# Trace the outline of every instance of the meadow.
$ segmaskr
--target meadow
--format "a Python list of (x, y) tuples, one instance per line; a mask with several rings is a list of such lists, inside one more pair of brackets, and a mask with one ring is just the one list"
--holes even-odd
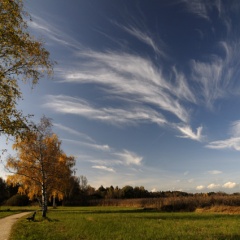
[(229, 214), (202, 212), (160, 212), (152, 209), (138, 208), (114, 207), (59, 207), (56, 209), (50, 209), (46, 219), (42, 219), (41, 212), (38, 211), (34, 222), (29, 222), (24, 218), (20, 219), (13, 227), (10, 240), (40, 240), (68, 240), (66, 239), (77, 240), (83, 239), (90, 240), (106, 240), (110, 239), (123, 240), (147, 239), (151, 240), (158, 239), (187, 239), (202, 239), (206, 240), (215, 239), (229, 239), (234, 240), (240, 239), (240, 231), (239, 227), (240, 219), (240, 215), (236, 214)]
[(0, 218), (2, 218), (15, 214), (26, 211), (32, 211), (33, 208), (31, 207), (24, 208), (22, 207), (12, 207), (4, 206), (0, 206)]

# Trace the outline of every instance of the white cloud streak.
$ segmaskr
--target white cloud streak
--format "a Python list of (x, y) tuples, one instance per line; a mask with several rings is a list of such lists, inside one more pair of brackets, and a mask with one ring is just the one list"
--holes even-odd
[(240, 151), (240, 121), (238, 120), (239, 121), (234, 121), (230, 126), (230, 131), (231, 137), (226, 139), (222, 140), (213, 141), (206, 145), (207, 148), (214, 149), (232, 149), (238, 151)]
[(201, 87), (201, 91), (200, 92), (203, 96), (204, 102), (208, 107), (212, 107), (212, 104), (215, 100), (224, 96), (224, 92), (221, 85), (221, 78), (223, 66), (224, 62), (220, 59), (215, 59), (215, 61), (211, 62), (206, 62), (192, 61), (193, 79), (194, 79), (198, 82)]
[[(100, 163), (102, 165), (123, 165), (127, 166), (132, 165), (141, 166), (142, 164), (143, 157), (131, 151), (125, 149), (121, 151), (117, 151), (113, 148), (111, 148), (108, 144), (102, 145), (95, 143), (95, 141), (91, 139), (94, 143), (85, 142), (76, 140), (68, 139), (62, 139), (63, 141), (74, 144), (80, 145), (99, 151), (104, 152), (109, 160), (101, 160), (94, 158), (91, 156), (84, 156), (86, 157), (88, 162), (96, 163)], [(62, 126), (60, 126), (64, 129), (66, 128)]]
[(73, 135), (75, 135), (85, 139), (91, 142), (96, 142), (93, 139), (86, 134), (80, 132), (71, 128), (65, 126), (59, 123), (53, 123), (54, 127), (56, 127)]
[[(122, 25), (116, 24), (118, 26), (125, 31), (131, 35), (135, 37), (140, 41), (151, 47), (154, 51), (157, 54), (161, 56), (166, 58), (167, 56), (165, 52), (161, 49), (160, 49), (158, 45), (153, 39), (150, 35), (133, 26), (129, 26), (127, 27)], [(162, 41), (161, 44), (163, 45)]]
[(81, 116), (85, 117), (89, 119), (102, 121), (108, 123), (115, 125), (131, 125), (150, 122), (155, 123), (161, 126), (168, 125), (176, 129), (182, 133), (181, 138), (186, 138), (197, 141), (202, 141), (203, 138), (202, 133), (202, 127), (198, 127), (196, 133), (194, 133), (190, 126), (186, 125), (182, 126), (179, 126), (175, 124), (169, 124), (163, 116), (158, 112), (148, 108), (142, 106), (134, 107), (130, 106), (126, 109), (106, 108), (94, 107), (84, 100), (77, 98), (61, 95), (56, 96), (50, 95), (46, 97), (46, 103), (42, 106), (63, 114), (72, 114)]
[(232, 122), (231, 126), (230, 133), (232, 136), (238, 138), (236, 137), (240, 137), (240, 120)]
[(209, 58), (211, 60), (204, 61), (192, 60), (191, 63), (192, 75), (192, 79), (197, 82), (199, 87), (201, 91), (198, 92), (198, 97), (207, 107), (212, 108), (215, 101), (222, 98), (234, 93), (235, 91), (234, 89), (233, 78), (239, 71), (240, 62), (238, 57), (240, 52), (239, 50), (240, 42), (237, 40), (229, 40), (216, 43), (220, 51), (224, 53), (224, 55), (210, 55)]
[(221, 0), (214, 0), (210, 1), (206, 0), (190, 0), (192, 1), (186, 0), (181, 0), (179, 1), (185, 3), (188, 11), (196, 16), (207, 20), (210, 21), (209, 12), (209, 10), (216, 9), (219, 14), (221, 13), (222, 9), (222, 7)]
[[(154, 105), (154, 110), (166, 116), (165, 111), (175, 116), (181, 121), (187, 125), (186, 128), (175, 128), (183, 133), (184, 137), (199, 141), (201, 132), (194, 133), (188, 125), (191, 117), (189, 112), (183, 103), (188, 102), (197, 104), (199, 100), (197, 95), (201, 95), (204, 104), (211, 108), (215, 100), (223, 97), (226, 95), (230, 79), (234, 75), (234, 71), (231, 67), (239, 55), (239, 42), (232, 42), (222, 41), (218, 43), (220, 48), (225, 52), (225, 57), (211, 56), (210, 61), (203, 62), (196, 60), (191, 60), (192, 77), (199, 85), (201, 89), (196, 95), (189, 85), (185, 75), (173, 67), (170, 76), (163, 76), (161, 67), (156, 67), (150, 59), (134, 54), (110, 51), (106, 52), (98, 52), (89, 50), (84, 52), (80, 43), (72, 39), (55, 27), (51, 26), (49, 23), (34, 15), (35, 22), (30, 23), (31, 27), (46, 34), (51, 39), (61, 44), (72, 47), (81, 51), (77, 54), (80, 58), (82, 68), (69, 70), (63, 69), (61, 70), (67, 74), (62, 74), (63, 81), (69, 82), (88, 83), (100, 84), (105, 86), (105, 91), (108, 91), (112, 96), (125, 98), (146, 105), (150, 108)], [(126, 26), (116, 23), (114, 24), (140, 41), (151, 47), (155, 52), (163, 57), (167, 55), (164, 50), (164, 47), (160, 48), (154, 39), (152, 34), (131, 25)], [(216, 0), (211, 2), (195, 0), (191, 1), (181, 0), (186, 4), (188, 11), (195, 14), (200, 17), (208, 19), (208, 11), (215, 7), (220, 14), (223, 10), (220, 1)], [(161, 47), (164, 44), (160, 43)]]
[(65, 114), (72, 114), (82, 116), (87, 118), (92, 119), (98, 120), (116, 125), (121, 124), (135, 124), (141, 122), (151, 122), (156, 123), (160, 125), (164, 124), (166, 121), (162, 115), (157, 112), (153, 110), (142, 107), (135, 107), (127, 109), (107, 108), (106, 107), (102, 108), (98, 108), (91, 105), (87, 102), (81, 99), (62, 95), (55, 96), (49, 95), (46, 102), (43, 106), (48, 108), (54, 111)]
[[(163, 116), (164, 112), (169, 112), (174, 115), (184, 123), (188, 123), (190, 119), (189, 112), (184, 106), (183, 102), (197, 103), (195, 97), (192, 91), (189, 87), (186, 79), (183, 73), (179, 73), (175, 67), (172, 68), (172, 72), (171, 81), (167, 81), (161, 72), (161, 69), (155, 67), (152, 62), (139, 56), (124, 53), (108, 52), (99, 52), (89, 51), (81, 53), (81, 57), (85, 57), (84, 70), (71, 71), (71, 73), (66, 73), (64, 82), (87, 83), (92, 83), (104, 85), (106, 91), (115, 97), (121, 97), (132, 102), (141, 104), (141, 107), (135, 107), (128, 112), (124, 109), (115, 109), (105, 108), (104, 113), (99, 111), (88, 111), (87, 116), (95, 119), (108, 121), (114, 124), (132, 123), (142, 121), (147, 121), (163, 125), (163, 124), (172, 125)], [(201, 137), (202, 127), (199, 127), (196, 134), (192, 131), (190, 126), (186, 125), (186, 127), (179, 127), (175, 128), (183, 134), (184, 138), (200, 141)], [(80, 115), (80, 109), (77, 113)], [(73, 108), (70, 107), (68, 111)]]
[(96, 150), (100, 150), (105, 152), (109, 152), (111, 150), (109, 146), (107, 145), (102, 145), (91, 143), (81, 141), (69, 139), (64, 139), (64, 138), (61, 140), (75, 144), (82, 145)]
[(66, 74), (64, 81), (68, 82), (87, 83), (94, 83), (104, 85), (107, 91), (114, 96), (120, 96), (146, 104), (151, 104), (160, 110), (167, 111), (178, 117), (181, 121), (187, 122), (189, 119), (188, 111), (180, 104), (179, 100), (186, 101), (195, 102), (195, 98), (193, 94), (190, 90), (184, 75), (179, 73), (175, 69), (174, 71), (173, 78), (174, 84), (164, 78), (161, 72), (161, 69), (155, 67), (152, 62), (139, 56), (125, 53), (109, 52), (99, 52), (90, 51), (86, 52), (81, 52), (79, 56), (85, 57), (84, 69), (76, 70)]
[(139, 156), (135, 153), (131, 152), (127, 150), (122, 151), (124, 152), (119, 153), (115, 153), (116, 156), (120, 157), (120, 158), (123, 162), (124, 164), (129, 165), (141, 165), (141, 163), (143, 159), (143, 157)]
[(208, 173), (214, 175), (221, 174), (222, 172), (223, 171), (215, 170), (211, 170), (213, 171), (208, 171)]
[(111, 168), (104, 166), (99, 166), (95, 165), (91, 167), (93, 168), (106, 171), (110, 172), (114, 172), (116, 171), (112, 168)]
[[(166, 112), (170, 113), (181, 121), (187, 125), (183, 129), (182, 127), (174, 128), (181, 132), (184, 138), (200, 141), (201, 137), (201, 131), (197, 131), (196, 135), (188, 125), (190, 120), (189, 110), (184, 107), (184, 102), (196, 103), (197, 100), (193, 92), (189, 87), (185, 75), (173, 67), (169, 76), (170, 80), (163, 76), (161, 67), (156, 67), (150, 59), (137, 55), (126, 53), (110, 51), (106, 52), (98, 52), (90, 50), (84, 52), (82, 46), (78, 42), (37, 16), (34, 16), (35, 21), (30, 23), (30, 27), (44, 34), (54, 41), (60, 44), (75, 49), (82, 50), (77, 54), (80, 58), (82, 68), (69, 70), (57, 68), (56, 72), (60, 75), (64, 82), (91, 83), (103, 85), (108, 93), (115, 98), (120, 97), (132, 102), (138, 103), (138, 106), (132, 106), (126, 109), (116, 108), (109, 108), (107, 107), (98, 109), (92, 106), (86, 101), (79, 99), (78, 100), (65, 96), (56, 96), (54, 102), (45, 104), (46, 107), (51, 108), (56, 107), (55, 111), (71, 114), (75, 114), (89, 118), (107, 122), (117, 125), (128, 124), (135, 124), (141, 122), (152, 122), (161, 125), (166, 124), (170, 126), (164, 116)], [(148, 34), (133, 26), (126, 26), (115, 24), (126, 32), (152, 48), (156, 54), (162, 57), (166, 57), (164, 50), (160, 49), (150, 34)]]
[(176, 126), (176, 127), (182, 134), (183, 135), (177, 137), (183, 138), (187, 138), (198, 141), (202, 141), (203, 138), (202, 133), (203, 128), (202, 126), (198, 127), (196, 133), (194, 133), (192, 129), (191, 130), (190, 126), (187, 125), (183, 126)]
[(31, 15), (33, 20), (28, 22), (28, 26), (38, 32), (38, 34), (42, 34), (43, 35), (54, 42), (67, 47), (74, 48), (75, 50), (79, 50), (83, 48), (83, 47), (78, 41), (68, 36), (70, 35), (63, 31), (62, 31), (58, 28), (54, 26), (53, 26), (52, 22), (51, 24), (43, 19), (35, 15)]
[[(211, 108), (215, 100), (223, 97), (226, 95), (230, 80), (235, 71), (229, 67), (237, 57), (236, 50), (239, 44), (235, 43), (234, 44), (224, 41), (219, 42), (219, 46), (225, 53), (225, 58), (216, 56), (211, 56), (210, 61), (203, 62), (196, 60), (191, 60), (192, 79), (197, 82), (201, 88), (197, 95), (194, 88), (190, 88), (186, 77), (183, 72), (179, 72), (176, 67), (172, 67), (169, 75), (165, 76), (161, 67), (157, 66), (148, 58), (135, 54), (113, 51), (99, 52), (91, 50), (83, 51), (81, 44), (65, 35), (58, 29), (45, 22), (44, 20), (35, 16), (36, 21), (31, 23), (31, 27), (46, 34), (49, 38), (61, 44), (81, 51), (74, 54), (79, 58), (74, 65), (81, 61), (81, 66), (70, 70), (58, 68), (58, 73), (62, 74), (62, 81), (66, 82), (98, 84), (104, 86), (104, 90), (114, 98), (120, 97), (132, 102), (138, 103), (138, 106), (133, 106), (125, 109), (117, 108), (102, 108), (98, 109), (87, 102), (81, 99), (81, 107), (77, 109), (72, 105), (76, 105), (76, 100), (72, 101), (65, 96), (66, 103), (71, 105), (70, 109), (63, 108), (61, 112), (77, 114), (88, 118), (107, 122), (118, 125), (127, 124), (135, 124), (141, 122), (152, 122), (161, 125), (174, 126), (168, 118), (167, 112), (178, 118), (183, 124), (174, 127), (183, 135), (179, 137), (200, 141), (203, 139), (201, 126), (194, 131), (189, 124), (191, 120), (190, 111), (186, 107), (185, 103), (198, 104), (201, 97), (204, 103)], [(140, 29), (131, 25), (127, 26), (115, 24), (126, 32), (152, 48), (158, 55), (163, 57), (167, 55), (158, 45), (153, 39), (150, 33), (144, 32)], [(203, 1), (194, 2), (188, 7), (198, 15), (207, 18), (207, 10), (210, 6), (205, 6)], [(44, 104), (50, 108), (50, 104)]]
[[(97, 165), (93, 165), (92, 168), (94, 168), (106, 171), (112, 172), (116, 172), (112, 166), (118, 166), (119, 169), (119, 165), (126, 166), (132, 166), (136, 165), (137, 166), (141, 166), (143, 157), (140, 156), (133, 152), (126, 150), (124, 150), (120, 152), (118, 152), (113, 149), (111, 149), (111, 150), (109, 153), (109, 159), (107, 160), (101, 160), (95, 159), (87, 160), (92, 163), (99, 164)], [(112, 156), (114, 156), (113, 160), (112, 157)]]
[(213, 141), (209, 143), (206, 147), (212, 149), (233, 149), (239, 151), (240, 151), (240, 137), (236, 138), (230, 138), (225, 140)]

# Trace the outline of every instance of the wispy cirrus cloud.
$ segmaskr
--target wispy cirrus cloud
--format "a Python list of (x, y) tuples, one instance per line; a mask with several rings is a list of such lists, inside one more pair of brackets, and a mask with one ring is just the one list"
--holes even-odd
[(63, 138), (62, 140), (71, 144), (75, 144), (85, 146), (85, 147), (93, 149), (99, 152), (104, 152), (107, 159), (103, 160), (99, 159), (99, 153), (97, 158), (96, 158), (94, 154), (92, 156), (86, 155), (85, 156), (86, 161), (99, 164), (97, 165), (99, 166), (103, 166), (124, 165), (126, 166), (133, 165), (141, 166), (142, 164), (143, 157), (133, 152), (126, 149), (122, 150), (123, 151), (118, 151), (111, 147), (107, 144), (103, 145), (99, 144), (94, 140), (88, 136), (86, 138), (85, 134), (79, 133), (68, 127), (64, 126), (60, 124), (55, 124), (55, 126), (57, 126), (64, 130), (65, 130), (74, 135), (76, 135), (76, 134), (81, 137), (83, 136), (87, 141), (74, 140), (70, 139)]
[[(187, 11), (198, 17), (208, 20), (208, 26), (212, 31), (208, 33), (214, 35), (219, 31), (213, 26), (221, 25), (226, 37), (218, 40), (210, 44), (213, 50), (210, 55), (208, 51), (197, 59), (190, 60), (190, 63), (192, 74), (191, 78), (196, 81), (200, 90), (198, 93), (198, 100), (201, 100), (203, 104), (209, 108), (213, 108), (215, 101), (226, 97), (235, 92), (234, 79), (239, 73), (239, 68), (240, 64), (239, 57), (239, 48), (240, 44), (239, 37), (233, 30), (231, 24), (234, 22), (232, 18), (234, 10), (230, 8), (235, 5), (235, 9), (239, 8), (239, 3), (227, 5), (220, 0), (206, 1), (208, 0), (195, 0), (191, 1), (185, 0), (179, 0), (176, 4), (184, 3)], [(212, 18), (212, 12), (214, 11), (218, 13), (218, 20)], [(199, 28), (201, 37), (204, 36)], [(238, 87), (236, 91), (238, 91)]]
[(103, 145), (98, 144), (94, 143), (90, 143), (82, 141), (75, 140), (62, 138), (63, 141), (68, 142), (73, 144), (82, 145), (93, 149), (109, 152), (111, 150), (109, 146), (107, 144)]
[[(203, 104), (211, 108), (215, 101), (226, 96), (231, 90), (232, 85), (230, 81), (235, 74), (240, 65), (239, 56), (240, 43), (237, 41), (222, 40), (215, 45), (221, 49), (222, 55), (210, 55), (207, 61), (192, 60), (190, 65), (192, 73), (190, 77), (175, 67), (167, 70), (160, 66), (156, 66), (150, 58), (139, 54), (133, 54), (126, 49), (120, 52), (115, 50), (101, 51), (87, 50), (77, 41), (71, 38), (65, 33), (34, 15), (35, 22), (30, 23), (31, 27), (45, 34), (50, 38), (58, 43), (79, 50), (74, 52), (75, 60), (74, 67), (67, 69), (59, 67), (56, 71), (64, 82), (71, 82), (83, 84), (88, 83), (101, 85), (103, 90), (107, 92), (113, 99), (119, 97), (139, 104), (124, 109), (118, 108), (115, 109), (107, 107), (98, 109), (85, 100), (81, 103), (82, 108), (73, 110), (73, 101), (72, 101), (70, 110), (64, 109), (65, 113), (73, 113), (93, 119), (104, 121), (114, 124), (133, 124), (143, 122), (153, 122), (160, 125), (173, 126), (173, 122), (179, 120), (180, 124), (175, 128), (182, 134), (181, 137), (199, 141), (203, 139), (201, 126), (196, 129), (196, 132), (192, 129), (191, 124), (191, 104), (199, 104), (201, 99)], [(152, 48), (154, 52), (164, 59), (168, 54), (165, 50), (164, 43), (156, 41), (151, 33), (136, 26), (130, 25), (114, 24), (130, 35)], [(223, 20), (223, 10), (220, 1), (191, 1), (182, 0), (187, 6), (188, 11), (202, 18), (209, 19), (208, 13), (211, 9), (216, 8)], [(169, 118), (169, 114), (177, 118), (173, 120)], [(197, 84), (189, 84), (193, 79)], [(186, 107), (186, 102), (190, 107)]]
[(222, 5), (220, 0), (214, 0), (210, 1), (204, 0), (190, 0), (192, 1), (184, 0), (179, 0), (178, 3), (185, 3), (187, 11), (197, 16), (198, 17), (205, 19), (209, 21), (211, 20), (209, 15), (209, 11), (210, 11), (214, 8), (220, 14), (222, 11)]
[(230, 9), (228, 5), (224, 4), (224, 1), (220, 0), (214, 0), (210, 1), (206, 0), (194, 0), (190, 1), (186, 0), (177, 0), (177, 3), (184, 3), (187, 11), (192, 14), (199, 18), (201, 18), (207, 20), (211, 25), (212, 30), (215, 31), (213, 21), (214, 21), (211, 17), (212, 11), (213, 11), (217, 12), (218, 16), (218, 20), (222, 22), (222, 26), (227, 30), (227, 33), (230, 33), (232, 28), (231, 12), (237, 11), (240, 7), (239, 3), (240, 2), (236, 1), (231, 2), (230, 7)]
[(202, 131), (202, 127), (198, 127), (195, 134), (189, 125), (180, 126), (180, 125), (168, 123), (166, 119), (158, 112), (152, 109), (141, 106), (129, 106), (125, 109), (109, 108), (105, 108), (95, 107), (91, 105), (86, 101), (81, 99), (67, 96), (60, 95), (56, 96), (50, 95), (46, 97), (46, 102), (43, 106), (57, 112), (64, 114), (72, 114), (81, 116), (85, 117), (89, 119), (102, 121), (108, 123), (115, 125), (133, 125), (143, 123), (149, 123), (149, 122), (158, 124), (160, 126), (167, 125), (165, 126), (171, 127), (180, 131), (182, 135), (178, 137), (186, 138), (198, 141), (203, 141)]
[(200, 94), (202, 95), (204, 104), (205, 104), (209, 107), (212, 107), (213, 102), (218, 99), (223, 97), (225, 93), (222, 84), (222, 76), (223, 66), (224, 64), (221, 58), (216, 58), (211, 62), (201, 62), (193, 60), (191, 63), (192, 71), (193, 75), (193, 79), (198, 82), (201, 89)]
[(187, 138), (198, 141), (202, 141), (203, 139), (202, 133), (203, 127), (201, 126), (196, 129), (196, 133), (194, 132), (193, 131), (190, 126), (186, 125), (184, 126), (176, 126), (176, 127), (182, 134), (183, 135), (177, 137), (183, 138)]
[(55, 96), (49, 95), (46, 102), (43, 106), (60, 113), (67, 114), (72, 114), (82, 116), (91, 119), (99, 120), (104, 122), (109, 123), (116, 125), (121, 124), (135, 124), (141, 122), (152, 122), (156, 123), (160, 125), (165, 123), (166, 121), (162, 115), (155, 111), (150, 109), (139, 106), (140, 107), (131, 107), (128, 109), (106, 108), (108, 107), (99, 108), (101, 107), (94, 107), (84, 100), (67, 96), (61, 95)]
[(112, 168), (107, 167), (105, 166), (101, 166), (95, 165), (91, 167), (93, 168), (106, 171), (110, 172), (114, 172), (116, 171)]
[(238, 55), (239, 57), (240, 50), (239, 52), (240, 40), (233, 40), (234, 38), (231, 40), (221, 41), (216, 43), (219, 49), (223, 54), (210, 55), (208, 60), (204, 61), (195, 60), (191, 60), (192, 79), (197, 82), (201, 90), (198, 95), (198, 99), (203, 101), (202, 102), (210, 108), (212, 108), (214, 102), (219, 99), (227, 97), (228, 95), (236, 92), (235, 88), (237, 84), (234, 84), (233, 78), (239, 74), (240, 61)]
[(207, 148), (216, 149), (233, 149), (239, 151), (240, 151), (240, 137), (234, 137), (232, 138), (231, 138), (223, 140), (213, 141), (211, 142), (207, 145), (206, 146)]
[[(153, 38), (150, 33), (144, 32), (138, 28), (131, 25), (130, 26), (126, 26), (115, 23), (115, 25), (119, 26), (122, 29), (139, 40), (147, 45), (152, 48), (155, 53), (160, 56), (166, 58), (168, 57), (166, 53), (163, 49), (165, 49), (165, 44), (161, 41), (158, 38), (158, 45), (156, 42)], [(159, 47), (159, 42), (162, 44), (160, 44), (162, 48)]]
[[(126, 167), (133, 166), (138, 166), (138, 167), (142, 166), (142, 163), (143, 157), (131, 151), (125, 149), (121, 151), (116, 151), (115, 149), (111, 148), (107, 155), (105, 155), (105, 159), (103, 160), (98, 158), (93, 155), (86, 158), (86, 161), (94, 165), (90, 166), (93, 168), (111, 172), (118, 172), (119, 166)], [(96, 149), (99, 150), (103, 151), (105, 149)], [(134, 171), (134, 169), (131, 170)]]
[(238, 151), (240, 151), (240, 121), (235, 121), (231, 124), (230, 129), (230, 131), (231, 137), (226, 139), (222, 140), (213, 141), (206, 145), (207, 148), (216, 149), (232, 149)]
[[(78, 100), (65, 96), (55, 96), (53, 102), (44, 104), (45, 107), (51, 108), (59, 112), (71, 114), (75, 114), (92, 119), (103, 121), (113, 124), (119, 125), (126, 124), (134, 124), (142, 122), (152, 122), (160, 125), (167, 124), (167, 126), (171, 126), (171, 121), (166, 119), (165, 114), (167, 112), (171, 114), (187, 125), (188, 125), (191, 117), (188, 110), (184, 107), (184, 102), (189, 102), (195, 104), (197, 100), (194, 93), (190, 88), (187, 80), (184, 74), (173, 67), (169, 76), (164, 76), (160, 67), (156, 67), (154, 63), (148, 58), (135, 54), (131, 54), (127, 52), (119, 52), (113, 51), (99, 52), (91, 50), (83, 51), (82, 45), (59, 30), (59, 29), (51, 25), (41, 18), (34, 16), (35, 21), (30, 23), (31, 27), (43, 33), (53, 40), (62, 45), (75, 49), (82, 50), (78, 53), (75, 52), (76, 60), (75, 67), (80, 60), (82, 67), (78, 67), (71, 69), (61, 69), (61, 67), (56, 67), (56, 72), (64, 82), (87, 83), (98, 84), (104, 86), (104, 91), (108, 92), (114, 99), (120, 97), (123, 99), (138, 103), (127, 108), (112, 108), (108, 107), (100, 108), (95, 107), (85, 100), (79, 99)], [(153, 39), (150, 33), (144, 32), (140, 29), (131, 25), (127, 26), (115, 24), (129, 34), (151, 47), (155, 53), (162, 57), (166, 56), (166, 54)], [(199, 136), (182, 131), (180, 128), (176, 128), (187, 138), (195, 140), (200, 140)], [(192, 127), (188, 126), (189, 130)]]
[(233, 121), (230, 126), (230, 134), (234, 137), (240, 137), (240, 120), (236, 120), (238, 121)]
[(31, 17), (32, 17), (32, 21), (29, 21), (28, 24), (29, 27), (34, 30), (37, 31), (38, 34), (40, 34), (56, 43), (57, 43), (63, 46), (73, 48), (78, 50), (83, 48), (82, 44), (77, 41), (73, 38), (71, 38), (65, 31), (59, 30), (61, 29), (53, 25), (53, 22), (50, 23), (42, 18), (41, 18), (38, 16), (32, 14)]
[[(65, 96), (52, 96), (53, 102), (44, 104), (44, 106), (59, 112), (71, 114), (75, 114), (92, 119), (103, 121), (113, 124), (119, 125), (126, 124), (134, 124), (142, 122), (152, 122), (160, 125), (173, 126), (172, 122), (166, 118), (166, 112), (172, 114), (187, 126), (174, 128), (182, 133), (182, 137), (199, 141), (202, 137), (198, 127), (196, 134), (191, 128), (189, 124), (191, 118), (189, 110), (185, 106), (185, 102), (196, 104), (198, 101), (194, 92), (189, 86), (188, 81), (183, 73), (178, 71), (176, 67), (172, 67), (171, 72), (168, 77), (163, 75), (161, 67), (156, 67), (154, 63), (148, 58), (136, 54), (132, 54), (125, 52), (108, 51), (104, 52), (99, 52), (91, 50), (86, 51), (82, 51), (75, 53), (79, 58), (74, 65), (80, 60), (82, 66), (70, 69), (56, 68), (57, 75), (61, 75), (62, 81), (67, 82), (82, 83), (80, 84), (89, 83), (98, 84), (104, 86), (104, 91), (108, 92), (114, 98), (120, 98), (137, 103), (127, 108), (112, 108), (108, 107), (100, 108), (95, 107), (85, 100), (79, 99), (75, 99)], [(78, 49), (83, 48), (73, 39), (69, 39), (57, 29), (47, 24), (41, 19), (36, 18), (39, 23), (33, 23), (32, 27), (44, 32), (53, 40), (57, 41), (61, 44)], [(163, 56), (165, 53), (158, 46), (149, 34), (145, 33), (136, 27), (119, 25), (122, 29), (138, 39), (153, 48), (156, 53)]]
[(69, 133), (85, 139), (91, 142), (96, 142), (93, 139), (86, 134), (78, 131), (74, 129), (70, 128), (59, 123), (53, 123), (53, 126), (58, 128)]
[(123, 162), (124, 164), (129, 165), (133, 164), (134, 165), (141, 165), (141, 163), (143, 159), (143, 157), (139, 156), (135, 153), (131, 152), (127, 150), (123, 150), (123, 152), (115, 153), (116, 156), (120, 157), (120, 158)]
[(111, 149), (108, 153), (108, 155), (105, 154), (105, 158), (104, 160), (94, 156), (95, 155), (89, 156), (87, 157), (86, 161), (89, 162), (90, 162), (98, 166), (113, 167), (119, 168), (119, 166), (127, 167), (132, 166), (137, 166), (139, 167), (143, 165), (143, 157), (134, 152), (130, 151), (125, 149), (121, 151), (118, 151), (112, 148)]
[(180, 101), (196, 102), (195, 97), (190, 89), (186, 80), (183, 74), (179, 73), (175, 68), (172, 72), (171, 81), (166, 80), (162, 73), (161, 69), (156, 67), (150, 60), (137, 55), (126, 53), (112, 52), (114, 51), (103, 52), (90, 51), (86, 52), (80, 52), (79, 57), (84, 58), (83, 69), (71, 70), (71, 73), (66, 73), (64, 81), (66, 82), (83, 83), (92, 83), (104, 85), (106, 91), (110, 93), (114, 96), (122, 96), (126, 98), (130, 98), (143, 104), (151, 104), (160, 110), (168, 111), (186, 123), (189, 119), (189, 115), (188, 112)]

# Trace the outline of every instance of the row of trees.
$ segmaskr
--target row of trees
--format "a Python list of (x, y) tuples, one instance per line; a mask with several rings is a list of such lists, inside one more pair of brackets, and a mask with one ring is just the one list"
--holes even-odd
[[(224, 201), (228, 200), (234, 197), (236, 198), (240, 195), (239, 193), (229, 194), (222, 192), (196, 193), (196, 194), (179, 191), (161, 191), (153, 192), (146, 190), (143, 186), (139, 187), (138, 186), (134, 187), (127, 185), (121, 188), (117, 186), (104, 187), (102, 186), (96, 189), (88, 185), (88, 179), (84, 176), (77, 177), (72, 174), (69, 179), (65, 179), (65, 184), (61, 194), (62, 197), (56, 199), (58, 205), (75, 205), (79, 206), (83, 205), (106, 204), (112, 204), (121, 203), (121, 199), (125, 201), (125, 200), (129, 199), (135, 203), (141, 203), (141, 199), (149, 204), (150, 198), (154, 203), (156, 198), (156, 201), (166, 201), (163, 199), (193, 199), (197, 200), (202, 199), (201, 201), (208, 199), (209, 201), (214, 198), (220, 199), (224, 198)], [(13, 196), (21, 186), (14, 187), (8, 184), (0, 178), (0, 197), (0, 205), (4, 199), (6, 204), (16, 204), (20, 205), (28, 203), (26, 202), (24, 197), (22, 198)], [(55, 199), (53, 194), (49, 194), (48, 204), (54, 205), (54, 199)], [(36, 193), (33, 198), (31, 198), (33, 204), (36, 200), (40, 202)], [(6, 201), (11, 195), (13, 197)], [(20, 201), (11, 201), (17, 199)]]
[[(183, 197), (204, 196), (225, 196), (229, 194), (222, 192), (194, 193), (196, 194), (180, 191), (154, 191), (154, 192), (146, 190), (143, 186), (137, 186), (133, 187), (129, 185), (127, 185), (121, 188), (117, 186), (115, 187), (111, 186), (109, 187), (105, 187), (101, 186), (97, 189), (94, 188), (89, 185), (82, 191), (80, 191), (82, 196), (88, 197), (89, 200), (94, 199), (130, 199), (151, 198), (162, 198), (179, 197)], [(235, 193), (231, 195), (239, 195), (239, 193)]]

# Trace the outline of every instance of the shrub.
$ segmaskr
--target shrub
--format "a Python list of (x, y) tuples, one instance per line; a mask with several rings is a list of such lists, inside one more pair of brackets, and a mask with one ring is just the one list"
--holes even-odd
[(25, 195), (24, 195), (17, 194), (13, 196), (6, 201), (5, 205), (10, 206), (27, 206), (29, 203), (29, 198)]

